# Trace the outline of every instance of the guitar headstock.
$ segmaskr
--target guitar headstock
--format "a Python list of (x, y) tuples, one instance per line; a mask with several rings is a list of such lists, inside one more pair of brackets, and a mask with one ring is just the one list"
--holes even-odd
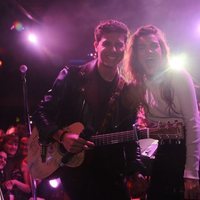
[(177, 140), (184, 139), (184, 131), (185, 129), (182, 123), (180, 122), (178, 122), (174, 124), (167, 124), (164, 126), (160, 126), (148, 128), (144, 128), (140, 129), (139, 127), (139, 131), (138, 135), (140, 139), (145, 138), (151, 138), (161, 140)]

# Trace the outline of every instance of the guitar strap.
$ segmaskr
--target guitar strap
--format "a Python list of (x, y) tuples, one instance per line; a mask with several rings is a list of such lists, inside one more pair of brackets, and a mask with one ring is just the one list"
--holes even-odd
[(108, 108), (104, 118), (101, 125), (99, 129), (99, 132), (103, 133), (106, 130), (108, 123), (112, 116), (114, 112), (116, 106), (115, 106), (116, 104), (115, 103), (121, 92), (124, 86), (125, 82), (123, 78), (121, 77), (120, 76), (117, 84), (117, 85), (110, 98), (108, 102), (107, 108)]

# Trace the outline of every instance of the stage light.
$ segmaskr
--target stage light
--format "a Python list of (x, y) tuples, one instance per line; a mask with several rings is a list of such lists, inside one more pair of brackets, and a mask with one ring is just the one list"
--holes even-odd
[(15, 21), (11, 27), (10, 29), (12, 30), (23, 31), (24, 29), (24, 27), (22, 23), (18, 21)]
[(0, 69), (3, 68), (3, 62), (4, 61), (0, 60)]
[(21, 119), (20, 121), (20, 117), (16, 117), (16, 121), (15, 119), (16, 123), (20, 123)]
[(97, 53), (95, 52), (93, 53), (88, 53), (88, 57), (95, 58), (97, 57)]
[(35, 45), (39, 44), (38, 43), (38, 39), (36, 35), (32, 33), (29, 33), (27, 37), (29, 42), (30, 42)]
[(170, 57), (170, 67), (175, 70), (179, 70), (180, 69), (185, 68), (188, 61), (187, 55), (183, 53), (182, 54), (174, 55)]
[(92, 53), (90, 53), (89, 56), (93, 57), (95, 55)]
[(60, 178), (55, 179), (49, 180), (49, 185), (53, 188), (58, 188), (61, 183)]

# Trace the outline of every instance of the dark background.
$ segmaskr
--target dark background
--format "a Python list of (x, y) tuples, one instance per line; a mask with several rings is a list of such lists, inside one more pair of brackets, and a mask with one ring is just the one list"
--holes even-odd
[[(53, 81), (60, 70), (63, 66), (81, 63), (91, 59), (89, 54), (93, 52), (93, 32), (94, 28), (101, 20), (110, 19), (117, 19), (122, 21), (128, 25), (131, 31), (135, 31), (137, 27), (147, 24), (153, 24), (159, 27), (165, 34), (172, 53), (187, 53), (189, 60), (187, 69), (193, 77), (196, 85), (198, 85), (200, 80), (199, 76), (200, 72), (199, 66), (200, 62), (200, 31), (198, 32), (197, 27), (200, 26), (200, 0), (0, 0), (0, 60), (2, 64), (0, 67), (0, 128), (7, 129), (9, 125), (15, 123), (18, 118), (23, 122), (23, 118), (24, 108), (23, 104), (22, 79), (19, 71), (19, 67), (24, 64), (28, 67), (26, 76), (27, 80), (28, 97), (30, 114), (34, 111), (41, 98), (51, 86)], [(28, 31), (34, 31), (39, 35), (40, 41), (40, 46), (36, 47), (32, 45), (25, 40), (25, 33)], [(25, 29), (20, 31), (11, 28), (16, 21), (21, 23)]]

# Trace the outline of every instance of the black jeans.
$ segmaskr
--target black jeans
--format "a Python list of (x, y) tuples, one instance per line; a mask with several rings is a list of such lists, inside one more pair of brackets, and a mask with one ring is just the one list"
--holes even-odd
[(185, 146), (184, 141), (180, 141), (182, 142), (178, 145), (175, 141), (171, 143), (167, 142), (163, 144), (159, 144), (156, 155), (155, 160), (153, 161), (151, 178), (150, 179), (150, 184), (148, 192), (147, 197), (148, 200), (180, 200), (184, 199), (184, 180), (183, 178), (185, 162), (186, 149)]

